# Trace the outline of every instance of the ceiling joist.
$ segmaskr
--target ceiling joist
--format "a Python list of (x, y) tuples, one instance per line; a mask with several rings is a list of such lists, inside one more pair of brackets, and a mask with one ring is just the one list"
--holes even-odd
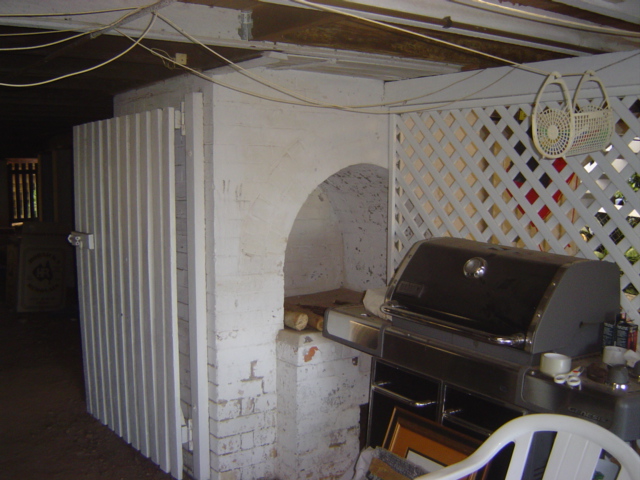
[[(231, 61), (252, 67), (322, 72), (388, 81), (491, 67), (508, 63), (528, 63), (552, 59), (640, 49), (639, 35), (612, 35), (596, 28), (591, 31), (563, 26), (563, 22), (578, 22), (589, 26), (638, 31), (637, 0), (494, 0), (312, 0), (189, 0), (159, 0), (149, 7), (149, 0), (3, 0), (0, 4), (0, 35), (43, 30), (67, 32), (33, 36), (0, 36), (0, 49), (44, 43), (80, 32), (95, 32), (68, 43), (32, 50), (0, 50), (0, 87), (0, 109), (11, 114), (0, 117), (0, 147), (12, 149), (15, 139), (31, 138), (35, 149), (51, 135), (70, 131), (71, 126), (112, 116), (112, 95), (183, 74), (183, 70), (137, 47), (115, 61), (93, 71), (37, 87), (20, 88), (9, 86), (35, 83), (101, 64), (131, 47), (131, 41), (121, 34), (137, 37), (148, 27), (151, 13), (160, 14), (142, 44), (175, 60), (177, 53), (186, 55), (188, 66), (202, 72), (217, 71), (227, 63), (168, 24), (163, 18)], [(554, 20), (543, 24), (530, 13)], [(518, 14), (506, 13), (503, 7), (515, 8)], [(636, 4), (636, 15), (629, 9)], [(56, 16), (32, 16), (47, 13)], [(136, 12), (132, 6), (144, 8)]]

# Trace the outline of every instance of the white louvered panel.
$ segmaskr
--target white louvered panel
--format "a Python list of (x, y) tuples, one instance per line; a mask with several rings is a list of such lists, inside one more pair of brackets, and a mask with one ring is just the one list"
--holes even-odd
[(185, 157), (187, 220), (188, 287), (189, 307), (188, 315), (189, 321), (189, 355), (191, 416), (193, 427), (193, 475), (195, 479), (208, 480), (210, 476), (209, 419), (208, 409), (209, 389), (207, 370), (207, 278), (205, 266), (202, 259), (206, 257), (206, 236), (204, 130), (204, 109), (202, 93), (193, 93), (185, 98), (185, 116), (184, 120), (185, 140)]
[[(591, 258), (600, 258), (617, 263), (621, 269), (622, 307), (638, 322), (640, 303), (640, 263), (635, 256), (640, 249), (640, 226), (635, 218), (640, 210), (640, 194), (630, 186), (633, 177), (640, 174), (640, 158), (638, 154), (640, 131), (638, 116), (640, 100), (637, 90), (609, 99), (615, 113), (616, 129), (610, 150), (550, 161), (542, 159), (534, 149), (530, 135), (532, 105), (527, 103), (503, 105), (401, 114), (395, 117), (392, 205), (392, 246), (389, 267), (394, 270), (414, 242), (432, 236), (451, 236)], [(615, 196), (624, 196), (624, 205), (615, 205)], [(552, 107), (556, 104), (550, 100), (547, 105)]]
[(129, 440), (134, 447), (139, 449), (140, 443), (138, 436), (138, 410), (136, 404), (131, 399), (135, 394), (135, 376), (134, 361), (136, 350), (136, 339), (134, 335), (134, 326), (129, 315), (132, 291), (128, 284), (128, 279), (132, 277), (129, 268), (130, 247), (129, 243), (131, 228), (124, 206), (133, 201), (129, 198), (130, 166), (131, 160), (129, 150), (129, 117), (113, 119), (113, 128), (111, 134), (112, 153), (115, 157), (116, 170), (112, 179), (116, 192), (113, 204), (113, 214), (119, 227), (117, 244), (112, 244), (113, 254), (113, 278), (118, 284), (118, 298), (114, 298), (116, 322), (120, 321), (122, 336), (121, 348), (119, 352), (117, 362), (122, 365), (125, 376), (122, 382), (121, 401), (124, 424), (123, 437)]
[[(86, 142), (81, 143), (79, 139), (86, 138), (89, 126), (83, 125), (74, 129), (74, 193), (76, 198), (82, 198), (87, 200), (75, 203), (75, 227), (78, 231), (89, 232), (93, 226), (88, 224), (89, 218), (88, 192), (90, 187), (88, 176), (89, 170), (88, 166), (91, 159), (90, 144)], [(77, 273), (79, 310), (84, 313), (90, 310), (92, 292), (91, 275), (91, 252), (80, 248), (77, 252), (76, 258), (78, 266)], [(83, 355), (83, 364), (88, 411), (95, 415), (97, 410), (96, 401), (96, 370), (95, 357)], [(87, 349), (94, 336), (92, 324), (81, 324), (82, 348)]]
[(95, 250), (79, 249), (77, 253), (80, 302), (88, 409), (91, 413), (173, 476), (180, 478), (182, 471), (177, 353), (177, 300), (175, 244), (174, 170), (173, 109), (166, 109), (80, 126), (75, 129), (76, 160), (76, 229), (95, 235)]

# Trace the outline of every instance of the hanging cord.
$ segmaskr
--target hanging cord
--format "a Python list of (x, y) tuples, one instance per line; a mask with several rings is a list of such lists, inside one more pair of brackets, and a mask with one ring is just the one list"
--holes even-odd
[[(125, 9), (119, 9), (78, 13), (78, 15), (93, 13), (127, 10), (132, 10), (118, 20), (102, 28), (96, 29), (88, 33), (103, 32), (109, 29), (114, 29), (133, 42), (132, 46), (119, 55), (94, 67), (46, 81), (37, 83), (20, 85), (0, 83), (0, 86), (27, 87), (40, 85), (91, 71), (116, 60), (138, 45), (144, 48), (156, 56), (162, 59), (166, 66), (174, 65), (215, 84), (246, 94), (272, 101), (294, 105), (336, 109), (359, 113), (379, 114), (402, 113), (410, 113), (441, 108), (469, 98), (494, 85), (513, 72), (513, 68), (491, 83), (464, 96), (449, 102), (426, 106), (422, 103), (414, 104), (410, 103), (445, 90), (456, 84), (469, 80), (477, 75), (481, 74), (484, 70), (479, 70), (468, 76), (433, 92), (392, 102), (357, 105), (341, 105), (327, 104), (305, 96), (268, 80), (255, 74), (226, 58), (198, 40), (160, 14), (153, 12), (154, 16), (144, 33), (136, 40), (120, 31), (115, 27), (134, 15), (141, 14), (142, 10), (157, 9), (162, 6), (168, 4), (171, 0), (160, 0), (144, 7)], [(155, 15), (191, 41), (201, 46), (242, 74), (247, 76), (255, 81), (297, 100), (293, 101), (264, 95), (216, 80), (189, 67), (178, 63), (168, 56), (148, 48), (140, 42), (147, 34), (155, 20)], [(431, 40), (430, 37), (390, 25), (336, 10), (335, 13), (354, 17), (358, 19), (401, 31)], [(534, 69), (489, 55), (489, 56), (513, 64), (514, 68), (523, 68), (541, 75), (541, 70)], [(626, 60), (640, 54), (636, 53), (630, 56), (598, 69), (599, 71)], [(323, 10), (322, 6), (302, 0), (292, 0), (298, 3), (311, 5)], [(387, 107), (382, 111), (370, 110), (377, 107)], [(474, 51), (454, 44), (449, 44), (454, 47)], [(36, 14), (35, 16), (45, 16), (48, 14)], [(35, 33), (49, 33), (47, 32), (31, 32)], [(487, 56), (481, 52), (476, 52)]]
[(613, 62), (609, 64), (594, 70), (596, 72), (600, 72), (613, 66), (617, 65), (617, 64), (625, 62), (635, 57), (640, 55), (640, 53), (637, 52), (615, 62)]
[[(453, 48), (484, 57), (503, 63), (507, 64), (520, 69), (546, 76), (551, 72), (549, 72), (525, 65), (500, 57), (433, 37), (391, 24), (371, 19), (334, 8), (303, 0), (290, 0), (293, 2), (320, 10), (345, 16), (386, 28), (415, 36)], [(257, 0), (264, 3), (266, 0)]]
[[(159, 18), (162, 20), (192, 42), (204, 48), (210, 53), (217, 57), (230, 66), (239, 72), (264, 85), (277, 90), (291, 97), (301, 101), (309, 105), (324, 105), (322, 103), (304, 96), (296, 92), (277, 85), (270, 81), (258, 76), (238, 65), (198, 40), (183, 29), (178, 26), (163, 15), (158, 14)], [(339, 107), (336, 105), (330, 105), (333, 107)]]
[(640, 38), (640, 32), (594, 25), (590, 25), (559, 18), (555, 18), (544, 15), (518, 9), (499, 4), (495, 4), (482, 0), (449, 0), (451, 2), (484, 10), (495, 12), (514, 17), (537, 21), (543, 23), (581, 30), (611, 35)]
[(14, 37), (25, 36), (58, 34), (62, 33), (77, 32), (77, 29), (65, 29), (63, 30), (48, 30), (29, 32), (24, 32), (4, 33), (0, 33), (0, 37)]
[[(81, 33), (55, 41), (49, 43), (30, 46), (22, 47), (18, 47), (0, 48), (0, 51), (16, 51), (33, 50), (37, 49), (44, 48), (56, 45), (79, 38), (101, 30), (103, 29), (97, 29), (87, 32)], [(49, 33), (59, 33), (57, 32), (46, 32)], [(38, 33), (43, 33), (42, 31)]]
[(142, 35), (129, 47), (119, 54), (99, 64), (89, 68), (67, 74), (48, 80), (27, 84), (16, 84), (0, 83), (0, 86), (21, 88), (39, 86), (52, 83), (64, 79), (83, 74), (97, 69), (110, 63), (122, 57), (138, 45), (151, 29), (156, 19), (156, 14), (152, 14), (151, 20)]
[(0, 18), (32, 18), (41, 17), (70, 16), (92, 15), (93, 14), (109, 13), (132, 10), (137, 10), (142, 7), (122, 7), (124, 8), (109, 9), (81, 12), (55, 13), (27, 14), (23, 13), (19, 14), (4, 14), (0, 13)]
[[(354, 14), (305, 0), (290, 0), (293, 2), (321, 10), (345, 16), (380, 26), (405, 33), (442, 44), (454, 48), (479, 55), (508, 64), (515, 68), (548, 77), (552, 72), (547, 71), (516, 62), (463, 46), (416, 32), (414, 31)], [(635, 53), (630, 56), (598, 69), (595, 71), (600, 71), (618, 63), (620, 63), (639, 54)], [(564, 73), (563, 76), (582, 76), (585, 72), (578, 72), (576, 73)], [(614, 30), (618, 35), (625, 34), (626, 30)], [(264, 3), (267, 0), (257, 0)], [(582, 25), (572, 21), (577, 25)]]
[[(315, 106), (323, 108), (331, 108), (349, 111), (365, 110), (365, 113), (388, 114), (390, 111), (376, 112), (364, 109), (370, 109), (378, 107), (397, 107), (401, 105), (439, 92), (481, 73), (483, 71), (477, 71), (470, 76), (452, 83), (435, 92), (393, 102), (389, 102), (370, 104), (348, 105), (340, 105), (328, 104), (305, 96), (299, 93), (286, 88), (254, 73), (233, 62), (209, 47), (172, 22), (162, 15), (158, 14), (159, 18), (194, 43), (202, 47), (226, 63), (240, 73), (248, 77), (257, 82), (302, 102), (300, 103), (287, 101), (282, 103), (287, 103), (296, 105)], [(254, 93), (248, 94), (274, 101), (282, 101), (273, 97), (266, 97), (260, 94)], [(164, 57), (171, 62), (191, 71), (189, 68), (179, 64), (172, 59)], [(489, 87), (482, 87), (484, 88), (471, 92), (469, 96), (473, 95)], [(198, 75), (202, 78), (210, 79), (210, 77)], [(209, 80), (214, 82), (222, 85), (222, 83), (214, 80)], [(242, 93), (248, 93), (245, 89)], [(417, 111), (415, 108), (409, 111)], [(444, 106), (450, 104), (448, 103), (441, 105)], [(237, 87), (233, 89), (239, 91)], [(161, 56), (154, 53), (157, 56)]]
[[(49, 47), (79, 38), (88, 35), (93, 38), (121, 24), (131, 17), (160, 3), (156, 2), (155, 4), (151, 4), (143, 7), (136, 7), (117, 9), (92, 11), (88, 12), (37, 14), (0, 14), (0, 18), (5, 17), (29, 17), (72, 16), (106, 13), (110, 13), (122, 11), (126, 11), (130, 12), (121, 17), (117, 20), (105, 26), (101, 27), (56, 41), (45, 44), (23, 47), (0, 48), (0, 51), (14, 51), (31, 50)], [(29, 35), (57, 33), (75, 31), (73, 30), (62, 30), (60, 31), (30, 32), (25, 32), (13, 34), (3, 34), (0, 36), (14, 36)]]
[[(341, 105), (327, 104), (314, 100), (310, 102), (290, 100), (266, 95), (218, 80), (190, 67), (179, 63), (174, 59), (161, 53), (156, 49), (150, 48), (141, 43), (138, 45), (160, 59), (165, 63), (169, 62), (209, 82), (237, 92), (266, 100), (289, 105), (333, 109), (357, 113), (380, 115), (421, 112), (428, 110), (440, 109), (475, 95), (497, 83), (516, 70), (511, 69), (489, 84), (473, 91), (463, 97), (450, 101), (427, 106), (423, 104), (416, 104), (411, 108), (402, 108), (402, 104), (406, 106), (408, 102), (440, 92), (455, 85), (466, 81), (484, 72), (483, 70), (476, 71), (469, 76), (461, 79), (433, 92), (406, 99), (390, 102), (368, 105)], [(270, 87), (280, 92), (280, 88), (289, 91), (252, 73), (250, 78), (261, 83), (268, 82)], [(230, 64), (239, 68), (241, 74), (248, 71), (227, 59)], [(372, 110), (373, 107), (388, 107), (383, 110)], [(126, 33), (116, 30), (121, 34), (133, 41)]]

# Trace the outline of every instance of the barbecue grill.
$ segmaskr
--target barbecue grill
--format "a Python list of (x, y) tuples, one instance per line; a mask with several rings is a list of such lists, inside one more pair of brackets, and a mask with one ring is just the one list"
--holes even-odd
[(430, 419), (481, 438), (515, 416), (536, 412), (562, 413), (587, 418), (611, 430), (625, 440), (640, 439), (640, 386), (635, 378), (622, 387), (582, 374), (579, 387), (558, 383), (539, 369), (541, 355), (550, 351), (572, 357), (573, 367), (584, 371), (601, 361), (603, 322), (613, 322), (619, 310), (619, 271), (616, 264), (452, 238), (437, 238), (417, 242), (406, 255), (389, 284), (381, 310), (387, 318), (371, 314), (360, 304), (329, 309), (325, 314), (324, 335), (373, 356), (368, 441), (371, 446), (382, 445), (386, 419), (398, 405)]

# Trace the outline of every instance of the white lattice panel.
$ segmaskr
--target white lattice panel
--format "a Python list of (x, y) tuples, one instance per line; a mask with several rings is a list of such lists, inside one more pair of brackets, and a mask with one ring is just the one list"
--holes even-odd
[[(640, 122), (640, 102), (638, 94), (610, 99), (615, 114), (616, 128), (609, 151), (586, 154), (553, 160), (543, 160), (534, 149), (530, 134), (532, 105), (522, 104), (404, 114), (396, 117), (396, 129), (392, 224), (393, 236), (392, 260), (394, 269), (414, 241), (433, 236), (450, 236), (616, 262), (621, 270), (622, 308), (638, 321), (640, 278), (640, 228), (639, 224), (640, 194), (635, 190), (640, 182)], [(548, 106), (557, 107), (552, 101)]]

